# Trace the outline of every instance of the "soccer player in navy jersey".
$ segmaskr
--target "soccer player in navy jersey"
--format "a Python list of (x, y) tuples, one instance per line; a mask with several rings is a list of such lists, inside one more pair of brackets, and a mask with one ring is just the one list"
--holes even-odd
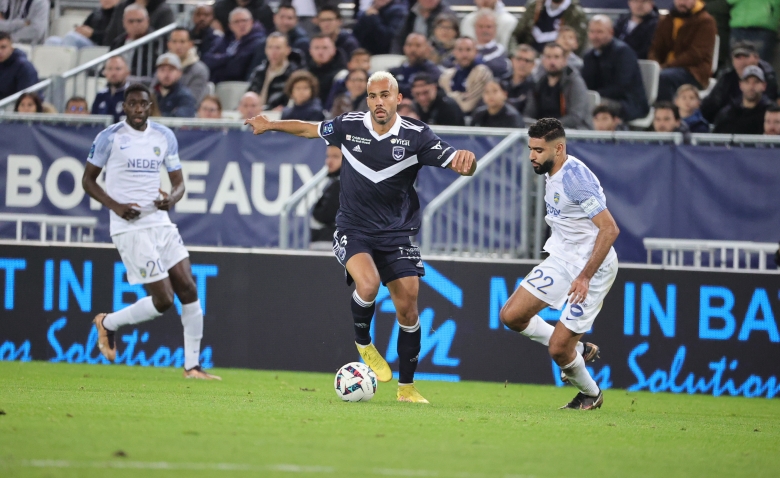
[(333, 248), (336, 257), (345, 268), (347, 285), (356, 284), (351, 303), (357, 348), (361, 356), (383, 382), (392, 381), (392, 370), (370, 340), (370, 327), (380, 282), (389, 288), (399, 324), (397, 348), (399, 359), (399, 385), (396, 399), (407, 402), (429, 403), (414, 386), (414, 376), (421, 347), (421, 335), (417, 305), (419, 277), (425, 273), (418, 246), (411, 244), (410, 237), (418, 233), (421, 221), (419, 201), (413, 184), (422, 165), (447, 167), (464, 176), (473, 175), (477, 165), (474, 154), (466, 150), (456, 150), (432, 132), (425, 123), (397, 115), (397, 107), (402, 98), (395, 78), (389, 72), (379, 71), (370, 76), (367, 87), (369, 112), (351, 112), (321, 123), (310, 123), (298, 121), (270, 121), (262, 115), (246, 120), (256, 134), (272, 131), (279, 131), (306, 138), (323, 138), (327, 144), (339, 147), (344, 157), (341, 175), (340, 205)]

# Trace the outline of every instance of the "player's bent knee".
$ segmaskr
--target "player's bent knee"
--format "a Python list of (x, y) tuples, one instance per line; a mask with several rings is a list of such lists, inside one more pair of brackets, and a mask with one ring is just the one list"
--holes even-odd
[(527, 325), (530, 318), (526, 318), (520, 315), (515, 312), (509, 307), (508, 308), (506, 304), (501, 310), (499, 314), (499, 318), (503, 324), (513, 330), (523, 330)]
[(165, 312), (173, 306), (173, 293), (159, 294), (152, 296), (153, 305), (154, 305), (158, 312)]
[(380, 282), (378, 279), (376, 281), (368, 279), (356, 283), (356, 290), (361, 299), (365, 301), (369, 302), (373, 301), (376, 297), (378, 293)]
[(570, 356), (574, 351), (567, 348), (564, 344), (553, 342), (551, 340), (548, 350), (550, 356), (558, 365), (571, 363)]

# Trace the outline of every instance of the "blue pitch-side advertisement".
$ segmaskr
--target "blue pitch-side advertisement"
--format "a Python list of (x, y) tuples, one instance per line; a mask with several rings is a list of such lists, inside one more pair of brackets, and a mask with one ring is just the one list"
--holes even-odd
[[(588, 365), (601, 387), (662, 392), (774, 398), (780, 395), (777, 362), (780, 357), (780, 335), (777, 318), (780, 313), (780, 274), (667, 270), (623, 265), (592, 331), (584, 339), (602, 346), (601, 359)], [(320, 253), (287, 254), (254, 252), (193, 250), (191, 254), (194, 276), (205, 313), (202, 363), (206, 366), (334, 372), (345, 363), (357, 360), (349, 305), (350, 289), (345, 285), (343, 271), (334, 258)], [(129, 285), (117, 252), (110, 245), (85, 247), (5, 245), (0, 253), (0, 359), (105, 364), (97, 349), (92, 319), (96, 313), (117, 310), (145, 295), (142, 287)], [(419, 306), (422, 340), (418, 380), (473, 380), (561, 385), (557, 371), (543, 347), (505, 328), (499, 320), (500, 307), (532, 268), (532, 263), (431, 260), (421, 281)], [(155, 321), (119, 330), (117, 366), (182, 366), (182, 331), (176, 306)], [(382, 288), (377, 298), (377, 310), (372, 330), (374, 341), (393, 368), (397, 369), (395, 312), (387, 290)], [(543, 310), (542, 318), (555, 324), (559, 311)]]

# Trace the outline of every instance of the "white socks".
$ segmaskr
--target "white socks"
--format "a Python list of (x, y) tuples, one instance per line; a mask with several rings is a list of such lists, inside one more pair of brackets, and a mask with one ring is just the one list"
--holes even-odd
[(151, 296), (146, 296), (135, 303), (119, 311), (107, 315), (103, 321), (103, 326), (110, 331), (115, 331), (120, 327), (124, 325), (135, 324), (151, 320), (162, 315), (154, 306)]
[(187, 304), (183, 304), (181, 310), (181, 319), (184, 331), (184, 354), (185, 362), (184, 366), (186, 370), (191, 369), (199, 364), (200, 347), (201, 339), (203, 335), (203, 315), (199, 299), (194, 302)]
[(420, 329), (420, 327), (419, 316), (417, 321), (414, 325), (410, 326), (405, 326), (400, 324), (400, 322), (399, 321), (399, 326), (400, 330), (405, 331), (403, 332), (411, 333), (415, 332)]
[(572, 384), (578, 388), (584, 394), (592, 397), (596, 397), (600, 391), (598, 386), (589, 373), (586, 367), (585, 362), (581, 354), (578, 351), (573, 362), (565, 366), (561, 367), (561, 369)]
[[(545, 346), (549, 346), (549, 342), (555, 328), (536, 314), (529, 322), (528, 327), (519, 333), (530, 338), (532, 340)], [(582, 342), (578, 342), (576, 346), (576, 351), (580, 354), (584, 353), (584, 345)]]

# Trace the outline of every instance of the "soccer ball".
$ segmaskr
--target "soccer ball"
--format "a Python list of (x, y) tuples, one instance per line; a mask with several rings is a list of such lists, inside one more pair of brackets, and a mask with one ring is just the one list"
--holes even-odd
[(375, 374), (366, 364), (358, 362), (351, 362), (341, 367), (336, 374), (334, 381), (334, 387), (337, 395), (344, 401), (352, 402), (367, 401), (373, 397), (377, 388), (377, 378)]

